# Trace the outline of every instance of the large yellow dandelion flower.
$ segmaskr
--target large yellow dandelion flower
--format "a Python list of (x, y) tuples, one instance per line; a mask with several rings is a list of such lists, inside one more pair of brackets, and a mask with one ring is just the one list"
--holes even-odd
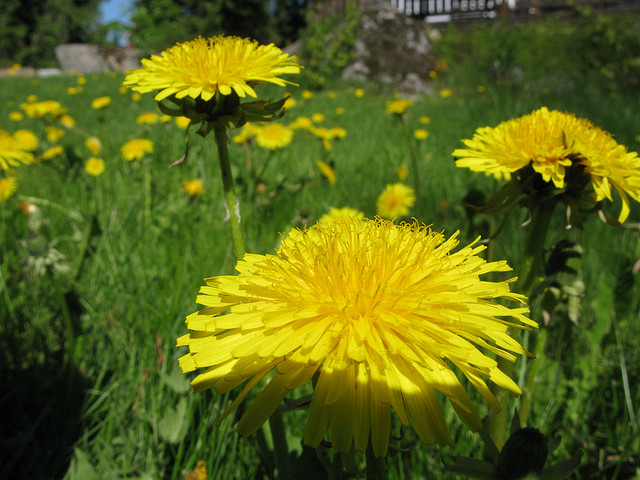
[(6, 131), (0, 129), (0, 168), (7, 170), (20, 165), (20, 163), (29, 164), (33, 162), (34, 160), (33, 154), (27, 151), (24, 147), (13, 135)]
[(409, 212), (409, 208), (413, 206), (416, 200), (413, 188), (407, 186), (402, 183), (397, 183), (393, 184), (388, 184), (377, 200), (377, 214), (383, 218), (392, 219), (407, 216)]
[(234, 92), (240, 97), (250, 96), (257, 97), (252, 85), (265, 82), (283, 86), (290, 82), (280, 79), (279, 75), (299, 73), (300, 69), (295, 57), (291, 57), (272, 44), (262, 46), (253, 40), (229, 36), (214, 36), (208, 39), (200, 37), (188, 42), (178, 44), (162, 52), (161, 55), (142, 60), (142, 69), (135, 70), (127, 75), (124, 84), (141, 93), (159, 91), (155, 97), (158, 101), (173, 95), (177, 98), (192, 97), (208, 101), (218, 92), (223, 95), (228, 95)]
[(271, 123), (273, 124), (267, 124), (257, 129), (255, 133), (257, 144), (262, 147), (267, 149), (274, 150), (286, 147), (292, 142), (294, 131), (290, 128), (281, 124)]
[(121, 146), (121, 154), (124, 160), (129, 161), (137, 160), (141, 160), (147, 153), (153, 153), (154, 147), (152, 140), (141, 138), (136, 138), (127, 142)]
[(396, 225), (386, 220), (360, 220), (348, 218), (288, 234), (275, 255), (246, 254), (236, 267), (238, 275), (209, 278), (196, 300), (206, 308), (187, 317), (186, 323), (191, 332), (178, 339), (178, 346), (188, 346), (190, 351), (179, 360), (183, 372), (206, 368), (191, 383), (196, 391), (213, 388), (222, 394), (246, 382), (244, 388), (218, 421), (222, 421), (264, 377), (269, 381), (236, 424), (241, 436), (255, 432), (292, 391), (317, 377), (308, 412), (303, 439), (306, 445), (318, 447), (328, 429), (335, 452), (346, 453), (353, 447), (364, 452), (370, 440), (375, 456), (385, 456), (388, 448), (392, 409), (402, 424), (411, 426), (425, 443), (449, 444), (450, 436), (436, 391), (447, 397), (464, 423), (475, 432), (481, 428), (481, 418), (453, 369), (460, 371), (495, 409), (501, 408), (485, 383), (485, 378), (514, 394), (521, 393), (516, 384), (498, 369), (496, 360), (484, 354), (481, 348), (512, 361), (526, 351), (506, 333), (509, 327), (536, 326), (525, 315), (529, 309), (518, 305), (512, 309), (493, 300), (502, 299), (524, 302), (525, 298), (510, 291), (510, 281), (492, 282), (479, 279), (482, 274), (511, 271), (505, 261), (488, 263), (477, 255), (486, 248), (473, 243), (453, 253), (459, 242), (456, 233), (449, 238), (417, 224)]
[(617, 143), (610, 134), (593, 125), (589, 120), (577, 117), (572, 114), (549, 110), (544, 107), (527, 115), (501, 123), (495, 128), (488, 127), (478, 128), (472, 139), (462, 140), (467, 148), (454, 150), (457, 166), (497, 176), (506, 176), (529, 165), (547, 182), (552, 182), (557, 189), (566, 188), (565, 182), (567, 171), (572, 168), (582, 169), (591, 181), (596, 194), (596, 200), (611, 199), (611, 185), (619, 192), (624, 205), (618, 221), (624, 222), (629, 212), (628, 195), (640, 202), (640, 158), (637, 153), (627, 151), (626, 147)]

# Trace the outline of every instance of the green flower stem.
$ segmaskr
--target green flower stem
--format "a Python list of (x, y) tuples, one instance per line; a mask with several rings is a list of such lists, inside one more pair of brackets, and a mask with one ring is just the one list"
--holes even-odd
[(238, 202), (234, 188), (234, 182), (232, 174), (228, 149), (228, 139), (226, 127), (218, 125), (215, 128), (215, 139), (217, 144), (223, 185), (224, 197), (229, 217), (232, 241), (237, 261), (241, 259), (246, 251), (245, 246), (244, 239), (240, 225), (239, 213), (237, 209)]
[[(539, 275), (543, 262), (544, 247), (556, 201), (551, 200), (547, 202), (541, 202), (531, 213), (530, 234), (524, 251), (519, 270), (520, 275), (512, 290), (529, 297)], [(504, 444), (507, 431), (507, 417), (510, 397), (509, 393), (492, 384), (490, 388), (503, 408), (500, 412), (491, 412), (488, 418), (487, 430), (496, 445), (500, 450)], [(499, 356), (497, 360), (500, 370), (508, 376), (512, 378), (515, 364)], [(513, 332), (512, 337), (518, 341), (519, 332)], [(530, 391), (525, 391), (522, 396), (531, 395)]]
[(420, 211), (420, 204), (419, 200), (420, 196), (420, 183), (418, 167), (418, 161), (417, 154), (412, 136), (408, 125), (403, 115), (400, 115), (400, 119), (402, 123), (405, 136), (409, 149), (412, 170), (414, 181), (414, 187), (417, 204), (416, 205), (417, 210)]
[[(533, 361), (530, 365), (526, 372), (526, 381), (520, 401), (519, 411), (520, 423), (523, 427), (526, 426), (526, 422), (531, 405), (532, 392), (533, 392), (540, 362), (538, 361)], [(544, 328), (539, 330), (534, 353), (536, 358), (544, 354), (545, 344), (546, 344), (547, 332), (546, 328)]]
[(387, 480), (386, 470), (385, 457), (379, 458), (374, 455), (372, 445), (372, 441), (370, 438), (366, 451), (365, 455), (366, 459), (366, 476), (367, 480)]
[(278, 471), (278, 476), (276, 477), (280, 480), (288, 480), (292, 479), (291, 471), (289, 461), (288, 442), (287, 444), (285, 425), (281, 413), (276, 410), (269, 418), (269, 423), (273, 442), (276, 466)]

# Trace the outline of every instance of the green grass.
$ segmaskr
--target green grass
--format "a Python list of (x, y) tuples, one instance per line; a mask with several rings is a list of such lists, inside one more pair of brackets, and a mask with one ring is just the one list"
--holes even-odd
[[(211, 479), (272, 478), (273, 459), (264, 455), (259, 442), (271, 443), (269, 432), (242, 440), (233, 431), (234, 417), (214, 426), (226, 400), (211, 392), (194, 394), (177, 366), (176, 338), (185, 333), (184, 316), (196, 310), (195, 296), (205, 277), (233, 272), (233, 252), (226, 223), (213, 139), (193, 136), (190, 158), (178, 167), (167, 167), (183, 154), (184, 132), (171, 123), (142, 126), (134, 122), (139, 113), (157, 110), (150, 94), (137, 101), (117, 92), (122, 77), (90, 76), (82, 92), (71, 97), (65, 90), (78, 81), (73, 75), (39, 80), (0, 78), (0, 129), (30, 128), (45, 143), (43, 124), (30, 118), (14, 124), (7, 117), (30, 94), (61, 101), (83, 131), (101, 139), (107, 170), (95, 179), (82, 170), (87, 154), (83, 136), (71, 131), (60, 141), (66, 147), (64, 156), (20, 169), (18, 194), (0, 206), (0, 297), (2, 369), (0, 403), (4, 418), (12, 418), (3, 434), (0, 474), (12, 478), (181, 478), (201, 460), (205, 460)], [(574, 478), (613, 478), (631, 478), (637, 469), (640, 359), (635, 354), (640, 346), (638, 315), (639, 286), (631, 268), (640, 255), (638, 229), (615, 229), (591, 218), (582, 230), (565, 231), (559, 214), (553, 225), (550, 244), (564, 237), (581, 243), (586, 251), (582, 268), (585, 287), (579, 325), (556, 317), (550, 327), (546, 355), (541, 357), (530, 424), (550, 436), (561, 436), (561, 446), (550, 458), (557, 461), (583, 451), (581, 471)], [(298, 131), (291, 146), (273, 154), (253, 148), (254, 165), (267, 164), (263, 178), (267, 193), (248, 199), (249, 179), (244, 172), (245, 151), (241, 145), (230, 145), (248, 250), (257, 253), (272, 252), (282, 231), (314, 222), (331, 207), (351, 206), (374, 216), (376, 199), (387, 183), (397, 182), (396, 167), (411, 162), (400, 124), (383, 110), (394, 92), (366, 84), (364, 98), (355, 98), (352, 85), (335, 84), (333, 99), (327, 91), (316, 92), (313, 98), (303, 101), (298, 88), (289, 89), (298, 102), (284, 120), (323, 112), (326, 126), (343, 126), (349, 134), (326, 153), (317, 139)], [(450, 234), (460, 228), (462, 243), (489, 233), (486, 219), (465, 213), (464, 198), (472, 188), (488, 197), (495, 187), (491, 179), (455, 167), (450, 153), (478, 127), (496, 124), (542, 106), (574, 112), (615, 134), (617, 140), (637, 151), (639, 99), (636, 95), (591, 84), (568, 88), (550, 81), (518, 85), (481, 81), (487, 90), (482, 95), (476, 91), (478, 81), (452, 66), (450, 75), (439, 80), (434, 89), (453, 86), (452, 97), (420, 95), (407, 115), (411, 128), (419, 128), (418, 117), (430, 116), (428, 141), (416, 144), (420, 160), (420, 220)], [(451, 455), (481, 456), (481, 439), (466, 430), (450, 408), (444, 406), (454, 445), (442, 448), (420, 444), (411, 430), (394, 425), (394, 432), (401, 437), (387, 458), (390, 479), (459, 478), (443, 469), (442, 460)], [(88, 247), (74, 283), (31, 273), (27, 267), (28, 217), (17, 208), (24, 199), (37, 203), (47, 224), (41, 230), (72, 266), (83, 250), (82, 234), (88, 233)], [(526, 219), (522, 211), (514, 216), (495, 245), (495, 258), (506, 258), (516, 271), (526, 233), (519, 225)], [(286, 416), (290, 445), (310, 478), (323, 478), (315, 452), (303, 451), (300, 443), (304, 414)], [(126, 163), (120, 158), (119, 147), (133, 137), (147, 137), (155, 143), (155, 153), (140, 163)], [(64, 361), (67, 349), (62, 310), (66, 304), (78, 333), (74, 363)], [(198, 177), (205, 181), (205, 194), (190, 200), (183, 190), (180, 181)], [(314, 162), (320, 159), (334, 162), (338, 183), (333, 187), (323, 180)], [(113, 97), (112, 105), (100, 112), (90, 109), (90, 100), (103, 94)], [(364, 472), (364, 457), (359, 454), (350, 459), (357, 470)], [(629, 224), (640, 220), (640, 206), (633, 204)], [(281, 90), (264, 87), (262, 98), (281, 95)], [(616, 216), (621, 203), (606, 206), (611, 216)], [(625, 397), (625, 380), (630, 384), (630, 406)], [(145, 190), (145, 175), (150, 175), (150, 191)], [(635, 424), (630, 419), (629, 406), (635, 409)], [(478, 400), (483, 415), (488, 407)]]

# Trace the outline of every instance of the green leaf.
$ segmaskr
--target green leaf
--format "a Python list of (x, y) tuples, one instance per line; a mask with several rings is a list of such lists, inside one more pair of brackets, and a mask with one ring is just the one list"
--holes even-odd
[(167, 442), (175, 444), (184, 438), (186, 431), (187, 399), (183, 397), (179, 400), (178, 405), (174, 408), (170, 408), (162, 419), (158, 424), (159, 435), (161, 439)]

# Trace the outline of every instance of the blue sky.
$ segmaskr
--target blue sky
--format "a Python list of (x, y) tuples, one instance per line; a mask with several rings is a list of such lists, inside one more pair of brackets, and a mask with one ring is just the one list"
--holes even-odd
[(131, 7), (132, 0), (103, 0), (102, 4), (100, 5), (101, 19), (104, 24), (112, 21), (119, 21), (123, 23), (128, 24), (127, 9)]

